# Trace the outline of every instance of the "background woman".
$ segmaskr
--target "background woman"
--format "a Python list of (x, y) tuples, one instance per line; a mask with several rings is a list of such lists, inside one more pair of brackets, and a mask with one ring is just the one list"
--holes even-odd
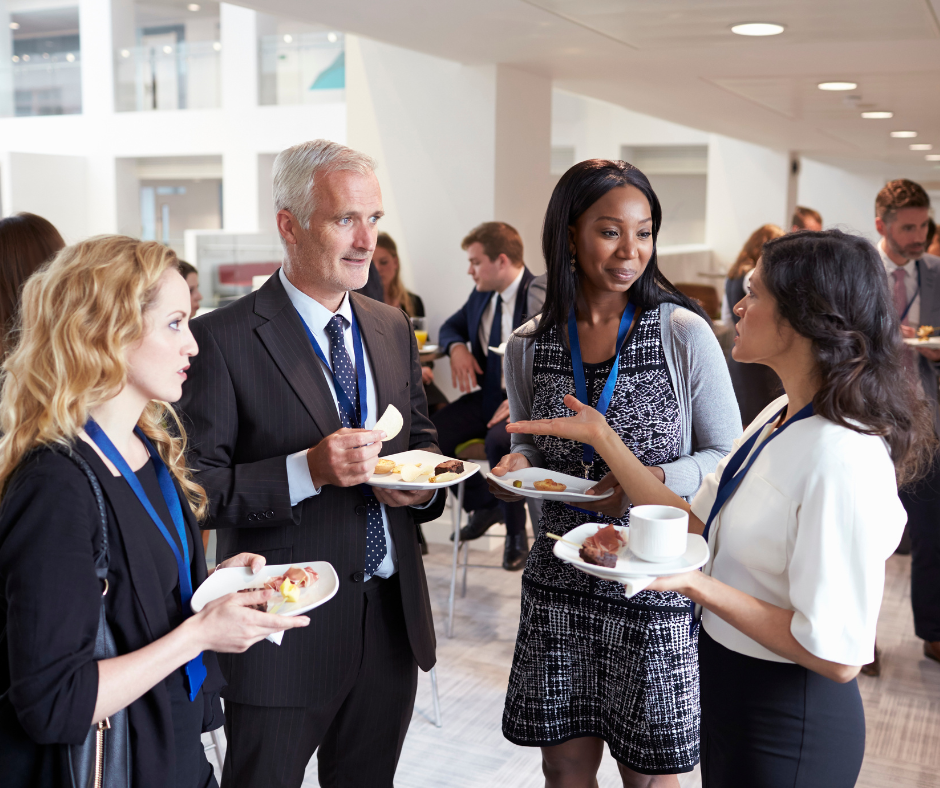
[[(731, 356), (728, 360), (729, 371), (743, 422), (748, 424), (772, 401), (782, 393), (780, 379), (770, 368), (762, 365), (744, 365)], [(725, 291), (722, 304), (722, 315), (724, 322), (734, 328), (740, 318), (730, 309), (744, 297), (749, 276), (759, 261), (764, 244), (773, 239), (783, 236), (785, 232), (776, 225), (766, 224), (756, 230), (747, 240), (734, 263), (729, 270), (725, 282)]]
[(0, 220), (0, 357), (9, 350), (7, 335), (14, 327), (22, 287), (27, 279), (65, 245), (61, 235), (51, 223), (42, 217), (29, 213), (22, 213)]
[(635, 504), (666, 504), (690, 510), (690, 531), (706, 532), (712, 556), (704, 571), (660, 579), (652, 588), (682, 592), (704, 608), (699, 640), (701, 678), (703, 786), (764, 788), (847, 788), (855, 785), (864, 753), (864, 714), (855, 676), (872, 657), (887, 560), (900, 539), (906, 516), (897, 495), (897, 481), (911, 481), (932, 457), (932, 423), (900, 361), (898, 319), (890, 301), (879, 257), (867, 240), (834, 231), (804, 232), (769, 242), (750, 282), (750, 293), (734, 308), (740, 319), (734, 354), (740, 362), (767, 364), (779, 374), (786, 392), (750, 425), (731, 454), (708, 476), (691, 506), (653, 478), (594, 410), (568, 398), (576, 417), (510, 425), (511, 431), (560, 436), (596, 445)]
[[(652, 478), (664, 480), (677, 495), (692, 496), (741, 430), (723, 355), (711, 329), (696, 304), (676, 290), (657, 268), (655, 244), (661, 221), (660, 203), (643, 173), (625, 162), (593, 160), (574, 165), (558, 182), (548, 207), (542, 236), (549, 283), (542, 315), (512, 335), (506, 351), (505, 373), (512, 420), (566, 416), (564, 396), (578, 388), (581, 374), (589, 401), (596, 405), (606, 385), (613, 388), (606, 417), (616, 437), (637, 451)], [(503, 719), (504, 736), (518, 744), (542, 747), (546, 786), (593, 786), (605, 740), (619, 764), (624, 786), (678, 786), (677, 773), (691, 771), (698, 759), (698, 682), (695, 647), (688, 630), (688, 599), (673, 591), (643, 592), (628, 600), (619, 584), (594, 579), (555, 559), (546, 531), (561, 535), (591, 519), (628, 525), (630, 502), (618, 486), (614, 495), (596, 508), (602, 516), (546, 500), (538, 533), (523, 576), (521, 619)], [(583, 447), (571, 440), (513, 435), (513, 452), (499, 463), (494, 474), (534, 466), (584, 477)], [(616, 485), (604, 460), (588, 458), (589, 475), (603, 490)], [(572, 363), (573, 350), (579, 351), (582, 363)], [(618, 336), (630, 330), (620, 348)]]
[(178, 264), (180, 272), (186, 282), (189, 289), (191, 309), (190, 310), (190, 319), (195, 318), (203, 297), (199, 289), (199, 279), (198, 270), (191, 264), (182, 260), (178, 260)]
[[(230, 595), (193, 615), (181, 597), (186, 586), (198, 587), (207, 575), (197, 519), (206, 509), (205, 491), (192, 481), (184, 463), (184, 437), (173, 437), (166, 425), (182, 431), (170, 405), (180, 397), (187, 367), (197, 348), (188, 327), (189, 293), (173, 252), (160, 245), (115, 236), (94, 238), (62, 250), (50, 265), (27, 282), (22, 301), (22, 340), (5, 362), (0, 407), (0, 623), (5, 658), (0, 669), (0, 749), (5, 787), (71, 785), (65, 745), (83, 743), (91, 725), (128, 707), (133, 786), (215, 786), (199, 733), (222, 724), (217, 692), (222, 682), (213, 651), (241, 651), (270, 633), (308, 623), (309, 619), (274, 616), (247, 608), (264, 600), (270, 592)], [(51, 447), (79, 454), (96, 474), (107, 504), (109, 553), (105, 607), (120, 657), (98, 661), (93, 658), (102, 594), (94, 563), (102, 548), (98, 502), (87, 477), (74, 462)], [(208, 673), (201, 687), (183, 667), (200, 657)], [(226, 564), (263, 566), (263, 558), (242, 553)], [(174, 553), (191, 556), (188, 579), (180, 575)], [(165, 537), (142, 504), (147, 498), (167, 532)], [(139, 499), (128, 482), (133, 475), (144, 491)], [(164, 494), (160, 474), (174, 490)]]

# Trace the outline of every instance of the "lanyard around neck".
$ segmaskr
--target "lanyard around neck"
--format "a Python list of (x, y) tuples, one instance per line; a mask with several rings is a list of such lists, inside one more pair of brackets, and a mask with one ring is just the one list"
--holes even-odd
[[(161, 491), (181, 545), (175, 542), (161, 518), (155, 510), (137, 476), (100, 426), (91, 417), (85, 425), (85, 432), (117, 469), (127, 483), (162, 535), (172, 551), (177, 565), (181, 603), (184, 619), (192, 614), (191, 603), (193, 593), (188, 542), (186, 534), (186, 527), (178, 494), (166, 466), (152, 444), (139, 427), (135, 427), (134, 432), (146, 447), (152, 459)], [(201, 653), (184, 666), (189, 686), (190, 701), (194, 700), (206, 675)]]
[[(596, 410), (605, 417), (615, 388), (619, 370), (620, 355), (636, 310), (635, 304), (628, 303), (621, 318), (617, 337), (616, 352), (613, 364), (597, 403)], [(568, 332), (576, 394), (577, 399), (585, 405), (589, 405), (584, 368), (583, 364), (574, 305), (572, 305), (568, 320)], [(588, 478), (593, 464), (595, 451), (592, 445), (584, 444), (582, 462), (586, 478)]]
[[(761, 428), (755, 431), (739, 448), (730, 459), (719, 481), (716, 497), (705, 525), (702, 535), (707, 544), (713, 521), (738, 487), (763, 450), (792, 424), (815, 415), (813, 405), (811, 401), (795, 415), (768, 436), (766, 440), (752, 452), (754, 445), (767, 427), (778, 420), (787, 410), (787, 406), (780, 410)], [(693, 630), (696, 624), (695, 604), (691, 602)]]
[[(363, 346), (360, 332), (354, 311), (350, 309), (356, 371), (360, 415), (357, 427), (363, 428), (367, 421), (368, 411)], [(326, 367), (334, 384), (334, 388), (339, 405), (349, 416), (350, 424), (356, 424), (355, 407), (342, 387), (335, 378), (331, 363), (325, 356), (322, 349), (304, 319), (298, 311), (302, 324), (315, 353), (319, 359)]]
[(921, 287), (921, 272), (920, 261), (919, 259), (915, 261), (915, 265), (917, 280), (917, 284), (914, 295), (910, 299), (902, 313), (899, 317), (899, 322), (902, 322), (907, 316), (914, 302), (918, 297)]

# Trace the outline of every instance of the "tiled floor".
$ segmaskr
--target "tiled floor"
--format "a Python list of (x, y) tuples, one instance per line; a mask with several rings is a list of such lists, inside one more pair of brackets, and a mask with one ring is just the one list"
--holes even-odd
[[(429, 676), (421, 673), (415, 711), (396, 778), (397, 788), (497, 788), (536, 788), (543, 785), (538, 749), (515, 747), (501, 736), (501, 715), (518, 620), (520, 575), (499, 569), (500, 551), (473, 554), (474, 561), (493, 564), (494, 569), (471, 569), (466, 599), (458, 599), (454, 639), (445, 638), (444, 625), (450, 574), (450, 552), (444, 545), (432, 545), (426, 564), (438, 635), (438, 677), (444, 727), (434, 727)], [(866, 788), (933, 788), (940, 786), (940, 666), (922, 657), (920, 641), (914, 637), (909, 595), (910, 558), (895, 556), (889, 560), (886, 593), (879, 625), (879, 642), (883, 656), (883, 675), (877, 679), (859, 677), (868, 723), (866, 760), (857, 785)], [(600, 788), (616, 788), (621, 785), (614, 761), (606, 754), (599, 775)], [(315, 758), (309, 767), (303, 788), (317, 787)], [(682, 788), (701, 786), (697, 770), (681, 779)]]

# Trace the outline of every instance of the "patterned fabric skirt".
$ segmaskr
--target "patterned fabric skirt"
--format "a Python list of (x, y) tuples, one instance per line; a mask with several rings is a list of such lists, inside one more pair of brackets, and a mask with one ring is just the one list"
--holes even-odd
[(503, 717), (503, 733), (508, 740), (524, 746), (553, 746), (578, 737), (600, 737), (607, 742), (612, 756), (620, 763), (640, 773), (652, 775), (691, 772), (699, 758), (699, 689), (696, 635), (690, 637), (687, 601), (675, 594), (675, 604), (647, 604), (623, 598), (618, 600), (540, 584), (523, 577), (520, 626)]

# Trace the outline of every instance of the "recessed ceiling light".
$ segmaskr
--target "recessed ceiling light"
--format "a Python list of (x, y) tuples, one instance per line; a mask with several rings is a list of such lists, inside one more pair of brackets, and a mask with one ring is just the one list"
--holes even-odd
[(66, 55), (66, 60), (69, 62), (74, 62), (75, 60), (75, 55), (71, 52)]
[(18, 30), (20, 27), (19, 23), (15, 22), (10, 22), (9, 24), (9, 28), (13, 30)]
[(854, 82), (849, 82), (832, 81), (828, 82), (820, 82), (817, 86), (820, 90), (827, 91), (848, 91), (856, 89), (859, 86)]
[(932, 144), (924, 143), (917, 143), (915, 144), (910, 144), (909, 149), (913, 151), (927, 151), (932, 150), (933, 147)]
[(283, 37), (283, 41), (286, 43), (290, 43), (294, 40), (290, 34), (285, 34)]
[(166, 54), (171, 54), (173, 51), (172, 47), (168, 45), (165, 45), (162, 51)]
[(338, 35), (334, 32), (330, 32), (327, 34), (327, 38), (330, 43), (335, 43), (338, 39)]
[(214, 42), (212, 46), (214, 51), (220, 51), (222, 47), (220, 42), (216, 41), (217, 42)]
[(861, 114), (862, 118), (869, 119), (889, 119), (893, 117), (893, 112), (887, 111), (870, 111), (868, 112), (862, 112)]
[(784, 32), (784, 26), (778, 24), (772, 23), (754, 22), (756, 23), (744, 23), (732, 26), (731, 31), (736, 34), (746, 36), (770, 36), (777, 35)]
[(192, 12), (198, 12), (201, 8), (200, 4), (195, 3), (191, 3), (187, 5), (188, 10)]
[(902, 130), (890, 132), (890, 136), (894, 138), (913, 138), (917, 137), (917, 131)]
[(927, 154), (924, 158), (928, 161), (940, 161), (940, 154)]
[(127, 49), (122, 49), (121, 52), (121, 57), (126, 58), (130, 57), (130, 51)]

